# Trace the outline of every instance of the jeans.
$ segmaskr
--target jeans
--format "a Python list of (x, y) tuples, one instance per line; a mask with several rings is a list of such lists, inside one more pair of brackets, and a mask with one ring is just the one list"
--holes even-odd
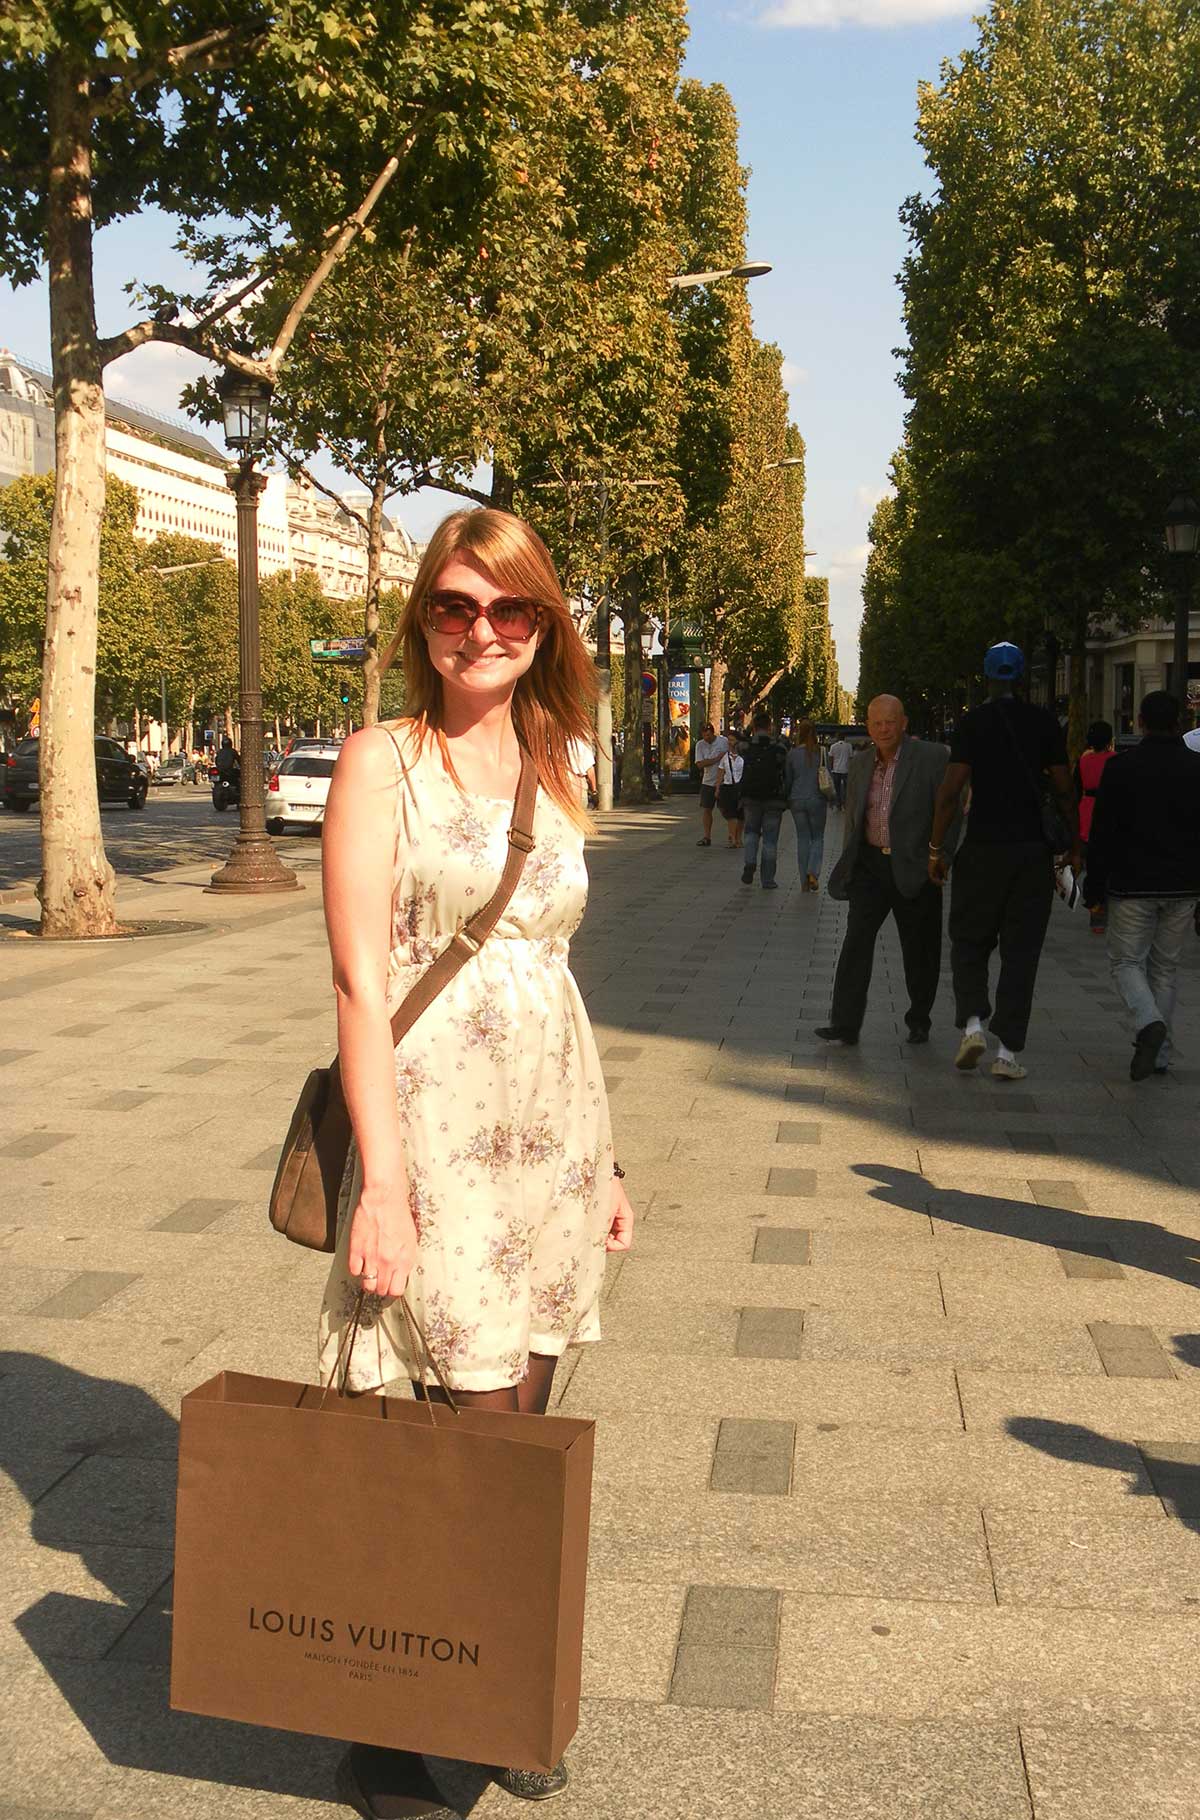
[(1159, 1053), (1158, 1066), (1165, 1066), (1171, 1052), (1170, 1032), (1176, 996), (1176, 971), (1185, 939), (1192, 929), (1193, 901), (1173, 898), (1129, 898), (1113, 896), (1107, 902), (1107, 946), (1112, 979), (1132, 1017), (1134, 1033), (1159, 1020), (1167, 1026), (1168, 1038)]
[(835, 806), (840, 809), (844, 808), (848, 776), (847, 772), (832, 772), (831, 776), (835, 794)]
[(801, 878), (810, 875), (819, 878), (822, 866), (827, 806), (823, 798), (791, 806), (791, 812), (796, 831), (798, 868)]
[[(968, 836), (952, 865), (949, 927), (957, 1026), (963, 1028), (971, 1016), (989, 1019), (992, 1033), (1013, 1053), (1024, 1049), (1039, 962), (1054, 895), (1052, 860), (1048, 847), (1041, 841), (1002, 843), (972, 842)], [(989, 996), (988, 971), (991, 954), (998, 944), (1001, 955), (994, 1016)]]
[(768, 804), (761, 801), (744, 800), (744, 869), (753, 872), (759, 857), (759, 844), (761, 835), (761, 881), (764, 887), (774, 886), (777, 865), (778, 843), (783, 811), (782, 806)]
[(928, 1031), (939, 981), (942, 937), (942, 893), (926, 880), (915, 898), (905, 898), (896, 886), (890, 855), (862, 844), (848, 886), (848, 922), (835, 976), (830, 1021), (835, 1028), (858, 1032), (865, 1014), (877, 936), (888, 916), (893, 915), (899, 936), (909, 1005), (904, 1019), (911, 1030)]

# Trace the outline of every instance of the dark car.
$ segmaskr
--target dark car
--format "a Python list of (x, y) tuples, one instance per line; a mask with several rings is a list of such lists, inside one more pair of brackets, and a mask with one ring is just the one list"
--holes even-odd
[[(98, 795), (101, 802), (124, 802), (132, 810), (141, 810), (145, 807), (148, 779), (142, 768), (117, 740), (106, 736), (97, 736), (94, 741)], [(3, 800), (7, 809), (24, 812), (37, 802), (39, 795), (38, 763), (39, 741), (35, 738), (24, 740), (6, 760), (3, 775)]]

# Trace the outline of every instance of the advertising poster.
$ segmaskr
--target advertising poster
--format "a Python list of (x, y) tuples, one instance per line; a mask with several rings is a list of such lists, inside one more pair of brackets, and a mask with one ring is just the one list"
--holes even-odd
[(691, 768), (691, 672), (683, 672), (670, 676), (668, 685), (669, 732), (665, 768), (668, 772), (686, 774)]

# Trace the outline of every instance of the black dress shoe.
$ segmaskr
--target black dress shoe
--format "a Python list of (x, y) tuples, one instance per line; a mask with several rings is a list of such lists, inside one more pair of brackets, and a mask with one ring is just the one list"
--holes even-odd
[(842, 1044), (846, 1046), (855, 1046), (858, 1042), (858, 1032), (834, 1025), (816, 1027), (813, 1034), (823, 1041)]
[(443, 1803), (419, 1755), (364, 1745), (352, 1745), (337, 1767), (335, 1778), (336, 1789), (340, 1800), (366, 1820), (459, 1820), (459, 1815)]
[(563, 1761), (555, 1769), (547, 1773), (512, 1769), (498, 1770), (495, 1774), (496, 1783), (507, 1792), (519, 1798), (530, 1800), (548, 1800), (564, 1792), (569, 1784), (569, 1774)]
[(910, 1044), (917, 1045), (929, 1043), (930, 1032), (927, 1027), (914, 1027), (910, 1026), (905, 1040)]
[(1135, 1050), (1130, 1066), (1130, 1077), (1134, 1082), (1146, 1079), (1155, 1071), (1159, 1053), (1167, 1037), (1167, 1029), (1164, 1021), (1156, 1020), (1145, 1026), (1136, 1033)]

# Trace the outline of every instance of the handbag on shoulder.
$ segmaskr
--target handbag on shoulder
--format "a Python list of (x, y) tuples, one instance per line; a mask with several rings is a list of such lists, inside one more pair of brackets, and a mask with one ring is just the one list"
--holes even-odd
[[(269, 1199), (271, 1225), (291, 1241), (314, 1250), (331, 1253), (336, 1249), (338, 1203), (353, 1132), (336, 1057), (331, 1066), (312, 1070), (303, 1085), (286, 1135)], [(537, 786), (537, 770), (529, 753), (522, 748), (521, 768), (508, 835), (509, 850), (499, 885), (491, 898), (463, 924), (400, 1005), (390, 1022), (394, 1047), (493, 931), (514, 893), (528, 853), (534, 848), (533, 825)]]

